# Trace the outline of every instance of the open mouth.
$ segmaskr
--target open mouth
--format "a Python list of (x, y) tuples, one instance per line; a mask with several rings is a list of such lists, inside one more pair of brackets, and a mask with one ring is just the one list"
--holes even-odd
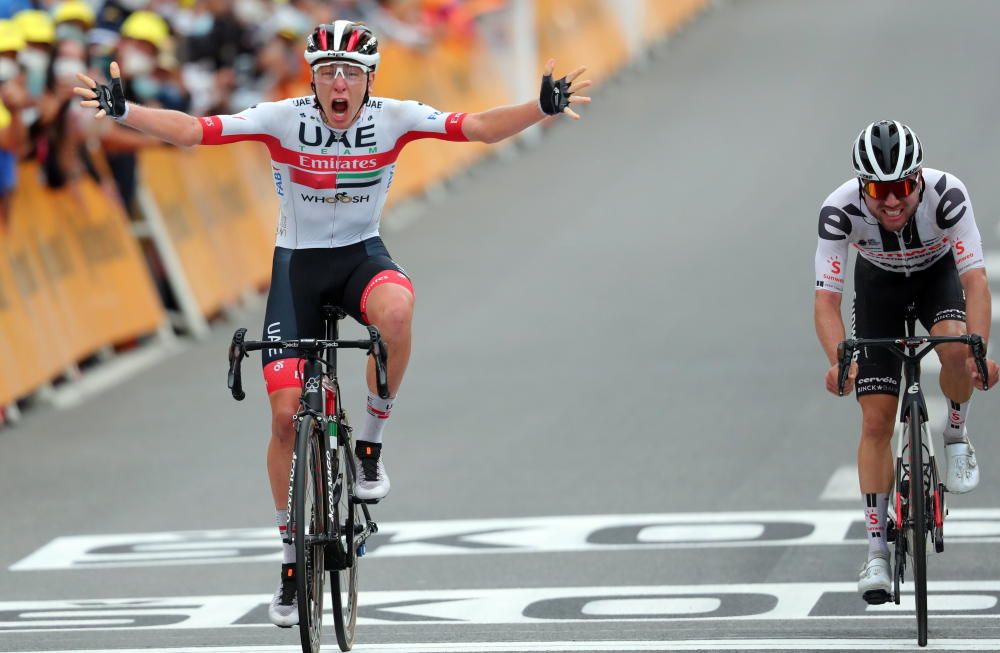
[(348, 109), (348, 101), (345, 99), (335, 99), (332, 103), (332, 109), (335, 114), (345, 114)]

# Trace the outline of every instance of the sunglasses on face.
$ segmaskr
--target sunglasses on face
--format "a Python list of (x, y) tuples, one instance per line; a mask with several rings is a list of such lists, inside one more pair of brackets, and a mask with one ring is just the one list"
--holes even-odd
[(880, 200), (886, 199), (890, 193), (899, 198), (906, 197), (916, 190), (918, 186), (918, 179), (909, 177), (894, 181), (885, 182), (879, 181), (869, 181), (863, 182), (863, 187), (866, 194), (873, 199)]

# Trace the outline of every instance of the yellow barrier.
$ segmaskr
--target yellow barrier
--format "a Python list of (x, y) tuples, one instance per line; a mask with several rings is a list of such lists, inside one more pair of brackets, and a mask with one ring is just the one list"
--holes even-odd
[[(22, 256), (22, 247), (11, 243), (8, 231), (0, 239), (0, 335), (4, 335), (5, 341), (14, 344), (5, 349), (3, 366), (6, 383), (0, 392), (0, 405), (4, 405), (15, 399), (29, 394), (52, 378), (60, 368), (59, 362), (52, 354), (52, 350), (43, 350), (44, 338), (33, 325), (25, 298), (32, 299), (39, 293), (37, 278), (31, 272), (29, 265)], [(11, 253), (23, 258), (12, 260)]]
[(209, 230), (218, 254), (227, 261), (239, 289), (265, 289), (269, 282), (273, 249), (273, 241), (257, 216), (252, 195), (238, 167), (231, 146), (207, 146), (195, 149), (192, 154), (193, 165), (187, 168), (188, 188), (197, 203), (207, 209)]
[[(59, 375), (71, 362), (66, 349), (67, 340), (70, 336), (66, 329), (59, 328), (62, 324), (56, 306), (56, 302), (35, 248), (34, 223), (17, 205), (26, 199), (18, 192), (14, 197), (14, 205), (8, 230), (1, 242), (10, 274), (11, 296), (16, 296), (20, 301), (12, 304), (14, 310), (7, 317), (7, 328), (17, 335), (17, 346), (8, 348), (7, 352), (14, 358), (17, 377), (15, 384), (16, 396), (27, 394)], [(19, 183), (25, 183), (37, 171), (21, 170)]]
[(191, 153), (167, 148), (143, 150), (139, 157), (143, 184), (150, 192), (161, 213), (168, 234), (174, 247), (202, 315), (213, 316), (225, 305), (234, 302), (238, 290), (223, 267), (226, 262), (217, 252), (202, 215), (202, 208), (188, 189), (180, 168), (191, 163)]
[(106, 327), (116, 318), (103, 301), (94, 301), (108, 292), (101, 280), (93, 276), (72, 225), (80, 219), (79, 213), (86, 210), (82, 202), (75, 202), (62, 191), (56, 194), (44, 187), (39, 178), (39, 170), (35, 164), (22, 164), (19, 169), (18, 189), (13, 201), (12, 220), (16, 229), (22, 229), (31, 239), (30, 245), (44, 272), (44, 278), (54, 301), (52, 314), (54, 331), (59, 333), (60, 346), (65, 347), (66, 364), (81, 360), (109, 342), (104, 338)]
[(605, 0), (575, 0), (569, 3), (562, 0), (536, 0), (535, 5), (539, 60), (537, 68), (540, 74), (546, 60), (551, 57), (556, 59), (557, 74), (563, 75), (579, 66), (587, 66), (586, 78), (598, 81), (607, 77), (629, 60), (629, 54), (619, 22)]
[(74, 214), (76, 219), (70, 221), (89, 268), (92, 305), (94, 309), (105, 309), (100, 327), (104, 343), (119, 343), (156, 330), (166, 320), (161, 302), (137, 242), (131, 232), (128, 219), (112, 189), (99, 186), (87, 176), (65, 191), (64, 197), (81, 209)]
[(645, 0), (645, 11), (643, 19), (643, 41), (648, 43), (662, 37), (674, 30), (692, 17), (707, 5), (707, 0)]

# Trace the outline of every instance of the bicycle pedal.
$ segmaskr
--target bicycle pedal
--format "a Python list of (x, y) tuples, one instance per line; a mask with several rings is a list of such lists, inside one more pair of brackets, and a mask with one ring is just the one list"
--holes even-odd
[(379, 503), (380, 499), (361, 499), (355, 496), (356, 497), (352, 497), (352, 503), (356, 504), (360, 504), (373, 505)]
[(888, 602), (892, 600), (892, 597), (890, 593), (884, 590), (869, 590), (863, 594), (863, 598), (869, 605), (880, 605)]

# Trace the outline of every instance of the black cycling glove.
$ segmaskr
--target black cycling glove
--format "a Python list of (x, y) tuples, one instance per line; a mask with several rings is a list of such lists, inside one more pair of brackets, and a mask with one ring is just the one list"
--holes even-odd
[(96, 94), (100, 109), (103, 109), (108, 116), (116, 120), (120, 120), (124, 119), (128, 111), (128, 106), (126, 101), (121, 79), (113, 76), (109, 85), (105, 85), (97, 83), (90, 89)]
[(542, 81), (539, 101), (541, 110), (548, 115), (553, 115), (561, 113), (569, 106), (569, 99), (572, 94), (569, 90), (570, 85), (566, 80), (566, 76), (554, 81), (551, 74), (543, 76)]

